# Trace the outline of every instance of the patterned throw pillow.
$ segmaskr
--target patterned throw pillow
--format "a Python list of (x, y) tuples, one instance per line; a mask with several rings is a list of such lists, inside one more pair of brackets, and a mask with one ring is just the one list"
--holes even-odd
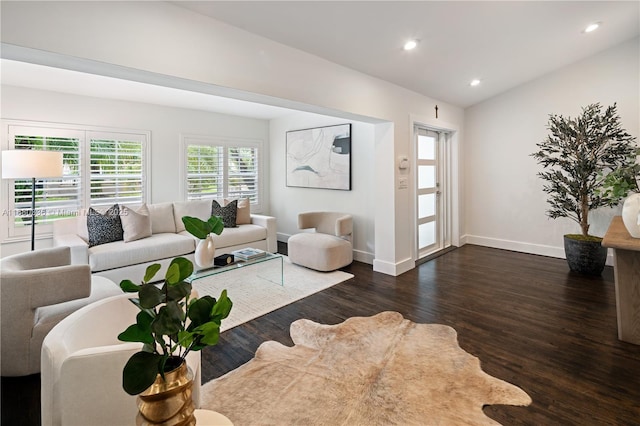
[(90, 207), (87, 216), (87, 227), (90, 247), (111, 242), (123, 240), (123, 229), (120, 216), (120, 210), (117, 203), (102, 214)]
[(223, 207), (214, 199), (212, 202), (212, 209), (211, 214), (222, 218), (225, 228), (231, 228), (236, 227), (237, 205), (237, 200), (235, 200)]
[[(250, 201), (248, 198), (242, 198), (237, 200), (238, 201), (237, 208), (236, 225), (251, 224)], [(231, 202), (227, 199), (225, 199), (225, 205), (227, 205)]]

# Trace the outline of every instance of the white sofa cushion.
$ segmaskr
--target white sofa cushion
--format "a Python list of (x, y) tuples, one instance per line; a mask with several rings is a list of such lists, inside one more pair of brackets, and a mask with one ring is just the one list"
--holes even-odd
[(198, 218), (206, 221), (211, 217), (212, 205), (212, 199), (206, 200), (195, 200), (183, 202), (177, 202), (173, 203), (174, 209), (174, 217), (176, 232), (180, 233), (186, 230), (182, 220), (182, 216), (189, 216)]
[(166, 233), (176, 233), (176, 229), (174, 217), (173, 202), (153, 204), (148, 205), (149, 213), (151, 220), (152, 232), (153, 234)]
[(353, 255), (352, 244), (347, 240), (331, 235), (321, 233), (307, 232), (303, 232), (291, 236), (288, 240), (288, 256), (292, 263), (300, 265), (323, 272), (332, 271), (350, 264), (353, 260)]
[[(249, 225), (243, 225), (233, 228), (224, 228), (224, 231), (219, 235), (212, 234), (214, 244), (216, 248), (222, 248), (252, 243), (258, 241), (265, 240), (267, 237), (267, 229), (261, 226), (251, 224)], [(180, 235), (193, 237), (186, 231), (182, 231)]]
[(96, 272), (116, 268), (173, 257), (185, 255), (191, 253), (195, 250), (195, 242), (194, 237), (167, 233), (155, 234), (150, 237), (126, 243), (122, 241), (113, 242), (89, 248), (89, 262), (92, 272)]

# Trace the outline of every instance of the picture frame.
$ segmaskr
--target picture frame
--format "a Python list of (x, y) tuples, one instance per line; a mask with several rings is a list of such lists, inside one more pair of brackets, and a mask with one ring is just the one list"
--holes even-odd
[(351, 123), (290, 131), (286, 132), (286, 187), (296, 187), (341, 190), (351, 190)]

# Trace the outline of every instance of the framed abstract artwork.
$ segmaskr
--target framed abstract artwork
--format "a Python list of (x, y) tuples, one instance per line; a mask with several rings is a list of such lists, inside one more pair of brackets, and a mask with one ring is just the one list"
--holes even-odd
[(318, 188), (340, 190), (351, 190), (351, 123), (300, 130), (288, 131), (286, 135), (286, 186), (293, 187)]

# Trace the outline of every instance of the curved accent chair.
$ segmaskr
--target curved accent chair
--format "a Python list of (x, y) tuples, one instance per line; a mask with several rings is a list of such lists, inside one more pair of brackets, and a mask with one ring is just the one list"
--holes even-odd
[[(137, 412), (136, 397), (128, 394), (122, 389), (122, 371), (130, 356), (141, 350), (141, 343), (119, 341), (116, 336), (136, 321), (138, 309), (129, 299), (137, 294), (122, 294), (102, 300), (85, 307), (70, 315), (58, 324), (43, 341), (42, 352), (41, 393), (41, 413), (43, 426), (78, 425), (106, 426), (135, 424)], [(201, 380), (200, 365), (201, 353), (192, 351), (187, 356), (187, 363), (194, 375), (192, 394), (195, 406), (199, 408)]]
[(353, 259), (352, 234), (353, 230), (353, 220), (350, 214), (334, 212), (307, 212), (298, 214), (298, 227), (302, 230), (309, 230), (313, 228), (316, 232), (302, 232), (291, 236), (288, 240), (288, 256), (292, 263), (323, 272), (336, 270), (352, 263)]
[(58, 322), (80, 308), (100, 299), (122, 293), (118, 286), (106, 278), (91, 276), (89, 265), (70, 265), (71, 256), (69, 246), (33, 251), (6, 257), (0, 260), (0, 320), (2, 324), (1, 343), (1, 376), (24, 376), (40, 372), (40, 358), (43, 339)]

